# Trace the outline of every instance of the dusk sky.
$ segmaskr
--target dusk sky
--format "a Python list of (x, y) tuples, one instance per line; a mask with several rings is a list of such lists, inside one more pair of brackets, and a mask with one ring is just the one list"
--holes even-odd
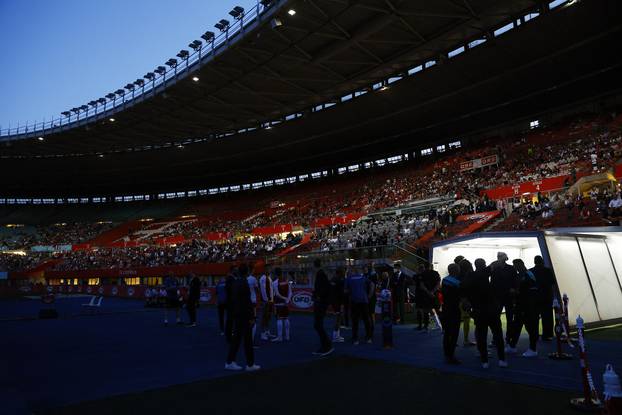
[(207, 30), (218, 32), (212, 25), (222, 18), (233, 20), (227, 13), (237, 4), (249, 10), (257, 0), (184, 0), (180, 1), (144, 0), (0, 0), (0, 128), (13, 127), (59, 117), (61, 112), (99, 98), (137, 79), (172, 57)]

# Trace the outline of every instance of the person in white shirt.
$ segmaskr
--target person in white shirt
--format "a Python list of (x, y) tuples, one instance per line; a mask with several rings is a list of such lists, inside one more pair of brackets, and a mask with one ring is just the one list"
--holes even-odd
[(259, 283), (262, 304), (261, 327), (261, 339), (265, 341), (269, 340), (272, 336), (270, 332), (270, 323), (274, 302), (274, 298), (272, 282), (269, 271), (268, 271), (260, 276)]
[[(247, 281), (249, 286), (250, 292), (251, 301), (253, 305), (253, 310), (256, 317), (257, 301), (257, 295), (258, 283), (256, 278), (252, 274), (247, 276)], [(252, 338), (254, 342), (256, 332), (256, 323), (254, 323), (252, 327)], [(254, 320), (256, 321), (256, 318)]]
[(610, 201), (608, 206), (610, 210), (609, 215), (612, 216), (620, 216), (622, 213), (622, 199), (620, 193), (618, 193), (616, 197), (615, 197)]

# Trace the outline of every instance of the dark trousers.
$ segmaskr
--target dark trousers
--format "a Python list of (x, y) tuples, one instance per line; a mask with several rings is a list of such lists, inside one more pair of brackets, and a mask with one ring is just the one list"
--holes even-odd
[(552, 307), (552, 301), (547, 304), (543, 303), (539, 304), (538, 309), (539, 315), (542, 321), (542, 338), (552, 338), (554, 333), (553, 329), (554, 325), (553, 321), (554, 321), (553, 317), (554, 313)]
[(228, 343), (231, 343), (232, 339), (233, 331), (234, 327), (233, 326), (233, 320), (229, 309), (226, 309), (225, 328), (225, 338)]
[(362, 318), (366, 333), (366, 339), (370, 339), (372, 336), (368, 305), (367, 303), (351, 303), (352, 317), (352, 341), (358, 340), (358, 334), (359, 322)]
[(538, 337), (538, 313), (534, 306), (533, 308), (522, 309), (518, 310), (515, 316), (514, 323), (511, 328), (511, 333), (509, 345), (514, 348), (518, 342), (523, 326), (524, 324), (529, 336), (529, 348), (535, 351), (536, 349)]
[(252, 327), (249, 320), (244, 318), (235, 318), (232, 323), (233, 333), (229, 347), (229, 350), (227, 358), (227, 363), (230, 363), (236, 360), (236, 355), (243, 339), (244, 344), (244, 348), (247, 366), (254, 366), (254, 355), (252, 333)]
[(395, 323), (399, 318), (400, 324), (405, 324), (405, 301), (404, 297), (396, 297), (394, 302), (393, 303), (393, 315)]
[(350, 322), (351, 306), (349, 300), (346, 300), (343, 305), (343, 322), (344, 326), (348, 327), (350, 326)]
[(429, 309), (417, 309), (417, 321), (418, 327), (419, 329), (423, 328), (428, 329), (429, 325), (430, 316), (430, 312)]
[(190, 321), (190, 325), (196, 323), (197, 309), (197, 305), (198, 299), (195, 299), (189, 298), (187, 304), (187, 310), (189, 317)]
[(370, 321), (371, 335), (373, 338), (373, 334), (375, 329), (375, 317), (376, 301), (377, 300), (373, 299), (368, 304), (369, 321)]
[(480, 356), (481, 362), (488, 362), (488, 355), (487, 344), (488, 330), (490, 327), (499, 360), (505, 360), (505, 353), (501, 321), (499, 313), (479, 313), (475, 312), (474, 314), (476, 342)]
[(218, 316), (219, 328), (221, 333), (225, 333), (225, 318), (226, 304), (218, 304), (217, 308), (218, 310)]
[(505, 339), (506, 343), (509, 343), (511, 332), (511, 328), (513, 324), (515, 317), (515, 311), (516, 305), (513, 298), (509, 297), (502, 298), (500, 302), (501, 309), (505, 308), (506, 324), (506, 330)]
[(462, 321), (459, 313), (455, 315), (442, 315), (443, 333), (443, 348), (444, 354), (446, 358), (453, 358), (454, 356), (460, 329), (460, 325)]
[(324, 326), (324, 322), (327, 310), (328, 304), (314, 303), (314, 328), (318, 335), (320, 339), (320, 350), (324, 352), (329, 351), (332, 347), (332, 343), (325, 330)]

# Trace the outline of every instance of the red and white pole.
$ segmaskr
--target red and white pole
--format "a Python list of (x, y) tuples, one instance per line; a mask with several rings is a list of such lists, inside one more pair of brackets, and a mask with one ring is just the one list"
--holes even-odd
[(592, 411), (596, 412), (602, 410), (602, 402), (599, 400), (597, 392), (594, 385), (592, 376), (588, 365), (587, 354), (584, 336), (584, 321), (579, 314), (576, 320), (576, 326), (578, 335), (580, 355), (580, 363), (582, 372), (583, 392), (583, 397), (579, 398), (573, 398), (570, 402), (572, 406), (583, 411)]
[(564, 320), (560, 304), (556, 296), (553, 301), (553, 306), (555, 313), (555, 329), (557, 348), (556, 352), (549, 353), (549, 358), (556, 360), (568, 360), (572, 359), (572, 355), (562, 352), (562, 335), (564, 323)]
[(568, 344), (571, 348), (575, 348), (570, 337), (569, 313), (568, 308), (569, 298), (565, 292), (562, 296), (563, 307), (562, 311), (563, 321), (563, 327), (565, 332), (566, 340)]

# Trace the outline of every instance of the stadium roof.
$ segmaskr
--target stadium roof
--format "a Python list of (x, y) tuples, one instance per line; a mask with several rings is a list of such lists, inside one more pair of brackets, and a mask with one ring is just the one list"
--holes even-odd
[(388, 139), (393, 152), (411, 151), (421, 145), (537, 113), (559, 105), (620, 91), (620, 55), (615, 53), (620, 29), (620, 7), (614, 0), (598, 2), (569, 2), (549, 12), (547, 2), (520, 0), (407, 1), (389, 0), (280, 0), (211, 52), (204, 45), (202, 58), (186, 70), (180, 65), (175, 76), (132, 101), (125, 92), (126, 105), (42, 133), (35, 131), (2, 137), (0, 175), (15, 178), (3, 189), (1, 196), (62, 193), (89, 194), (186, 188), (186, 184), (216, 185), (296, 173), (296, 169), (323, 168), (351, 160), (360, 160), (389, 152)]

